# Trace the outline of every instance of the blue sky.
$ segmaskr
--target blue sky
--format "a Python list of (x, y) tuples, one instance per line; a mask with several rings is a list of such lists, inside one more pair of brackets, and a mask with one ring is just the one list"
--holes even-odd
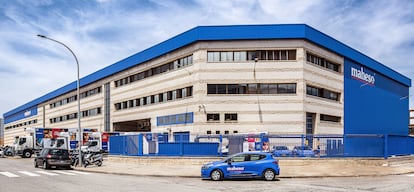
[[(196, 26), (203, 25), (269, 24), (305, 23), (327, 34), (410, 78), (414, 79), (414, 1), (408, 0), (391, 1), (385, 0), (345, 0), (339, 1), (321, 0), (202, 0), (52, 0), (0, 0), (0, 90), (0, 115), (76, 80), (76, 67), (74, 59), (64, 47), (53, 42), (38, 38), (36, 34), (42, 34), (63, 42), (73, 50), (79, 59), (81, 77), (85, 76)], [(410, 106), (414, 109), (414, 96), (410, 96)], [(409, 94), (413, 94), (412, 87)]]

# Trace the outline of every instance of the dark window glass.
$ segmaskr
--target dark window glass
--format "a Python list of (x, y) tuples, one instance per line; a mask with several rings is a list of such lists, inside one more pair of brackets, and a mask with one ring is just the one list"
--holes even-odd
[(338, 122), (342, 121), (341, 120), (341, 117), (328, 115), (321, 114), (320, 116), (320, 120), (323, 121)]
[(207, 87), (207, 94), (217, 94), (217, 84), (208, 84)]
[(288, 60), (296, 60), (296, 50), (289, 50), (288, 53)]
[(220, 119), (219, 118), (219, 114), (217, 113), (213, 113), (215, 114), (207, 114), (207, 121), (219, 121)]
[(225, 114), (225, 121), (237, 121), (237, 114), (235, 113), (229, 113)]
[(239, 86), (236, 84), (229, 84), (227, 85), (228, 87), (228, 94), (235, 94), (239, 93), (239, 89), (238, 91)]
[(217, 94), (226, 94), (226, 85), (224, 84), (218, 84), (217, 87)]
[(187, 87), (186, 90), (186, 97), (189, 97), (193, 95), (193, 87), (191, 86), (192, 87)]
[(247, 94), (256, 94), (257, 92), (257, 84), (248, 84), (248, 87)]

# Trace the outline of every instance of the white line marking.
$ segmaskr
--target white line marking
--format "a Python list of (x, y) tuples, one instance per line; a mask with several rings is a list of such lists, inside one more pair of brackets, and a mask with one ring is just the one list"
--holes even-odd
[(75, 175), (77, 174), (69, 173), (71, 172), (59, 171), (53, 171), (53, 172), (66, 175)]
[(19, 176), (9, 172), (0, 172), (0, 174), (8, 177), (21, 177)]
[(35, 172), (40, 173), (46, 175), (53, 176), (57, 176), (58, 174), (53, 173), (45, 171), (37, 171)]
[(26, 171), (17, 171), (20, 173), (30, 176), (40, 176), (40, 175)]
[(74, 170), (70, 171), (67, 172), (69, 172), (77, 174), (88, 175), (92, 174), (92, 173), (77, 171), (72, 171)]
[(407, 176), (414, 177), (414, 174), (407, 174)]

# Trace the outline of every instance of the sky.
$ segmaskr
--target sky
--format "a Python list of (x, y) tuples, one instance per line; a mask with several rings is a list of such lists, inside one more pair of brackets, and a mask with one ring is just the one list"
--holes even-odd
[[(38, 33), (60, 41), (72, 49), (79, 61), (81, 78), (197, 26), (214, 25), (275, 24), (307, 24), (359, 51), (409, 78), (414, 80), (414, 1), (409, 0), (276, 0), (80, 0), (0, 0), (0, 118), (5, 113), (72, 82), (77, 80), (77, 69), (75, 59), (66, 48), (54, 42), (37, 37)], [(410, 87), (410, 108), (414, 108), (414, 90)]]

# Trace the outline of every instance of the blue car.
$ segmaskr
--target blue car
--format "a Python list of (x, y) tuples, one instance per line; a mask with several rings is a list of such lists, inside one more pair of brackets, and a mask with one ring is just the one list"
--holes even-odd
[(292, 151), (289, 150), (287, 146), (274, 146), (273, 149), (273, 154), (277, 157), (284, 157), (291, 156), (292, 152)]
[(210, 163), (203, 165), (201, 169), (201, 177), (204, 179), (210, 179), (214, 181), (217, 181), (225, 179), (238, 178), (262, 178), (267, 181), (273, 181), (280, 172), (278, 161), (273, 155), (272, 153), (258, 152), (246, 152), (244, 153), (239, 153), (229, 157), (223, 160)]
[(310, 146), (295, 146), (292, 152), (293, 156), (306, 157), (315, 157), (315, 153)]

